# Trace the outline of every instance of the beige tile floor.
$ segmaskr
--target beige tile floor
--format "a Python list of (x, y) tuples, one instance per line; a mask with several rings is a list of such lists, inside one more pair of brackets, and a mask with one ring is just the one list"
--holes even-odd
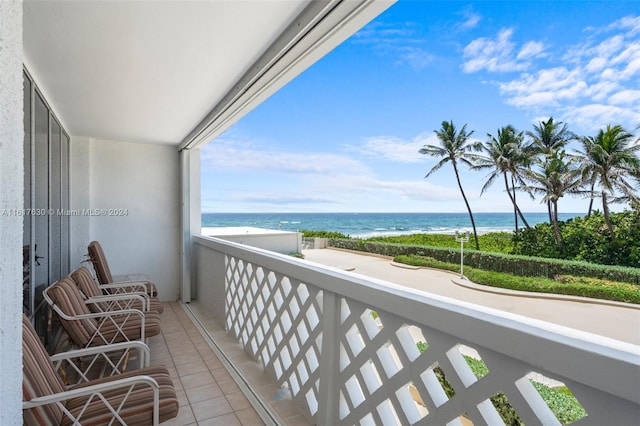
[(162, 333), (151, 338), (149, 342), (151, 353), (152, 365), (164, 364), (168, 367), (175, 384), (180, 405), (178, 417), (163, 423), (168, 426), (197, 425), (203, 426), (220, 425), (229, 426), (242, 425), (251, 426), (264, 424), (259, 416), (226, 369), (191, 320), (179, 302), (165, 303), (165, 310), (162, 316)]
[(303, 426), (312, 425), (299, 408), (289, 399), (284, 398), (280, 399), (276, 398), (281, 389), (276, 384), (264, 371), (261, 365), (253, 360), (244, 350), (240, 344), (227, 333), (221, 323), (210, 314), (207, 309), (196, 301), (192, 301), (189, 305), (189, 309), (200, 324), (234, 366), (255, 393), (255, 398), (260, 400), (264, 406), (264, 410), (274, 418), (276, 423), (289, 426)]

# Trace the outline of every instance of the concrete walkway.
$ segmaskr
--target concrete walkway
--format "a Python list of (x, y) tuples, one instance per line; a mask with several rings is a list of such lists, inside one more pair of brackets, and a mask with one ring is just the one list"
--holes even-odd
[[(640, 345), (640, 306), (620, 303), (605, 304), (595, 303), (589, 299), (573, 297), (556, 297), (549, 295), (538, 296), (534, 293), (527, 293), (528, 297), (519, 292), (499, 289), (499, 293), (483, 291), (476, 288), (483, 288), (470, 282), (471, 287), (453, 283), (459, 279), (459, 275), (444, 271), (399, 267), (392, 264), (391, 258), (369, 255), (334, 249), (303, 250), (305, 260), (345, 270), (350, 273), (372, 277), (402, 285), (415, 289), (530, 317), (627, 342)], [(487, 288), (493, 291), (497, 289)]]

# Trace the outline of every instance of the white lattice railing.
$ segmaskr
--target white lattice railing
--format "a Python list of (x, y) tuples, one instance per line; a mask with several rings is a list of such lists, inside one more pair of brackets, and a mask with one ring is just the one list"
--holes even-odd
[(280, 385), (289, 389), (293, 399), (314, 423), (324, 425), (366, 425), (421, 424), (440, 425), (501, 424), (505, 416), (516, 416), (526, 425), (570, 423), (591, 425), (634, 424), (640, 417), (640, 352), (638, 346), (446, 298), (415, 291), (388, 283), (340, 271), (286, 256), (206, 237), (196, 237), (194, 251), (200, 303), (209, 305), (224, 321), (229, 331)]

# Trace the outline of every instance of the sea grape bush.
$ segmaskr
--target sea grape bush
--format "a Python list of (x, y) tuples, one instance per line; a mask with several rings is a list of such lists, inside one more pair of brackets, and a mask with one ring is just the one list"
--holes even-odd
[(611, 219), (615, 234), (615, 240), (611, 239), (603, 215), (597, 212), (588, 217), (579, 217), (559, 222), (563, 242), (559, 247), (554, 238), (552, 226), (547, 223), (541, 223), (529, 229), (523, 229), (514, 235), (513, 253), (532, 256), (575, 260), (601, 264), (635, 267), (640, 269), (640, 211), (634, 209), (612, 214)]

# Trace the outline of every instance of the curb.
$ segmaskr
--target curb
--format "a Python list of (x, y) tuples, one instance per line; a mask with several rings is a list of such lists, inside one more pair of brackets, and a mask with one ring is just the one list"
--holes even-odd
[(569, 301), (581, 303), (604, 305), (630, 309), (640, 310), (640, 305), (630, 303), (591, 298), (576, 296), (547, 293), (529, 292), (506, 289), (477, 284), (467, 280), (457, 278), (451, 280), (453, 284), (466, 288), (478, 291), (516, 297), (521, 297), (533, 299), (543, 299), (565, 301)]
[[(534, 299), (543, 299), (593, 304), (610, 306), (631, 309), (640, 310), (640, 305), (631, 303), (622, 302), (576, 296), (547, 293), (530, 292), (506, 289), (498, 287), (493, 287), (474, 283), (466, 279), (461, 279), (457, 277), (450, 280), (455, 285), (473, 290), (502, 295), (516, 297), (520, 297)], [(395, 267), (412, 270), (423, 269), (430, 269), (448, 273), (454, 275), (449, 271), (425, 267), (413, 266), (391, 261), (390, 264)]]

